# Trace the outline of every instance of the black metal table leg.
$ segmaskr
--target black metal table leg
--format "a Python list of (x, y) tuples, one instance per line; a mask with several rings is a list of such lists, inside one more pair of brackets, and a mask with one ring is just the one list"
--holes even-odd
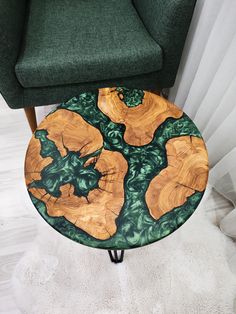
[(108, 250), (108, 251), (110, 258), (111, 262), (116, 263), (121, 263), (123, 260), (124, 254), (124, 250), (121, 250), (121, 252), (119, 256), (118, 255), (117, 250)]

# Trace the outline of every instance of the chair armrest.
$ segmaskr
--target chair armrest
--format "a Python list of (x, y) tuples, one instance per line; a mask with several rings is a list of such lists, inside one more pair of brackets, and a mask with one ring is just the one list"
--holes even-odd
[(171, 87), (174, 83), (180, 60), (186, 37), (196, 1), (197, 0), (133, 0), (134, 5), (139, 15), (150, 34), (161, 47), (163, 50), (163, 55), (164, 59), (162, 73), (162, 79), (163, 87)]
[(19, 107), (22, 102), (23, 104), (23, 88), (19, 83), (16, 77), (15, 72), (15, 66), (18, 55), (19, 54), (22, 36), (25, 21), (26, 5), (27, 1), (23, 0), (0, 0), (0, 91), (3, 96), (10, 107), (14, 108)]

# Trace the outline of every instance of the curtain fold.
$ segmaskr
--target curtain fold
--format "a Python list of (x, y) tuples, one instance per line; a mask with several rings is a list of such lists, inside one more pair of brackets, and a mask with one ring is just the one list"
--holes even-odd
[(181, 60), (174, 87), (171, 89), (169, 99), (174, 100), (181, 108), (186, 101), (189, 92), (196, 73), (198, 69), (203, 53), (211, 31), (219, 12), (222, 5), (222, 0), (215, 0), (214, 4), (210, 1), (198, 0), (195, 7), (194, 13), (186, 41)]
[[(174, 102), (184, 110), (194, 121), (202, 133), (208, 149), (209, 158), (211, 167), (209, 181), (215, 188), (220, 193), (231, 201), (236, 208), (236, 21), (236, 0), (198, 0), (196, 6), (183, 53), (181, 62), (174, 87), (170, 90), (169, 99)], [(229, 236), (236, 238), (236, 209), (235, 209), (223, 219), (220, 226), (222, 231)]]

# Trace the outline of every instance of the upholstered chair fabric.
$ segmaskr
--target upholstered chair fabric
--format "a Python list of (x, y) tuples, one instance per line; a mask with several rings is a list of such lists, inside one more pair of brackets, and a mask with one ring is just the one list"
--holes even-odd
[(133, 0), (105, 0), (101, 1), (91, 0), (0, 0), (0, 91), (10, 107), (15, 108), (44, 105), (64, 101), (84, 91), (88, 91), (107, 86), (120, 86), (124, 85), (130, 88), (151, 89), (159, 89), (172, 86), (174, 82), (194, 6), (195, 0)]

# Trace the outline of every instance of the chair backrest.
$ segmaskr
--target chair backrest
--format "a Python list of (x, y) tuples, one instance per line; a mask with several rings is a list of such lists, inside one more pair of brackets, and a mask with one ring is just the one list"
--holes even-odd
[(9, 105), (14, 104), (17, 95), (18, 99), (17, 102), (20, 102), (19, 97), (20, 94), (24, 95), (21, 92), (22, 88), (17, 79), (15, 75), (14, 69), (20, 48), (20, 45), (22, 37), (25, 20), (26, 7), (27, 1), (21, 0), (0, 0), (0, 92), (6, 100)]
[(173, 78), (175, 78), (183, 48), (191, 20), (196, 1), (197, 0), (133, 0), (133, 3), (147, 29), (151, 35), (158, 43), (162, 47), (164, 56), (163, 79), (164, 87), (174, 83)]

